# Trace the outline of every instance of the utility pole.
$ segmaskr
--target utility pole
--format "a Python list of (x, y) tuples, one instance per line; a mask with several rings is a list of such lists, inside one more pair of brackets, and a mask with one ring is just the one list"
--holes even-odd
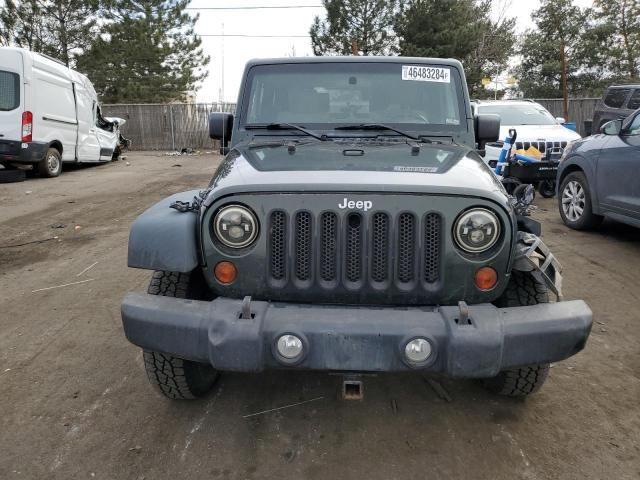
[(561, 62), (561, 86), (563, 98), (563, 115), (566, 121), (570, 120), (569, 119), (568, 106), (568, 96), (567, 73), (566, 54), (565, 45), (564, 38), (561, 42), (560, 60)]

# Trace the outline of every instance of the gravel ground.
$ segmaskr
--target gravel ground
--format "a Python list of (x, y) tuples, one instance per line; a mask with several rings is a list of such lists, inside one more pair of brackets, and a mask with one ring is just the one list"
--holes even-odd
[[(90, 168), (69, 168), (57, 179), (30, 179), (22, 183), (0, 185), (0, 431), (0, 478), (57, 479), (172, 479), (176, 478), (249, 479), (401, 478), (546, 479), (640, 479), (640, 313), (640, 230), (608, 222), (596, 232), (573, 232), (562, 225), (554, 200), (541, 200), (536, 217), (544, 222), (545, 240), (565, 266), (565, 298), (584, 298), (594, 310), (594, 328), (585, 352), (555, 365), (542, 392), (522, 402), (487, 394), (476, 381), (441, 380), (445, 393), (439, 393), (419, 374), (385, 375), (365, 378), (365, 401), (346, 402), (336, 399), (340, 378), (319, 373), (268, 372), (262, 375), (224, 374), (215, 393), (196, 402), (171, 402), (155, 394), (146, 382), (140, 350), (125, 341), (118, 307), (126, 291), (144, 291), (151, 272), (126, 268), (127, 233), (132, 220), (151, 204), (174, 192), (205, 186), (220, 159), (215, 156), (168, 157), (157, 154), (133, 153), (128, 160)], [(246, 418), (248, 414), (313, 399), (308, 403)], [(46, 288), (74, 282), (84, 282), (57, 289)]]

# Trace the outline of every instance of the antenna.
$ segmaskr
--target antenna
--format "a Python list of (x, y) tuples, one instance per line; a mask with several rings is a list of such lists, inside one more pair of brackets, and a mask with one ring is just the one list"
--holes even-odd
[(222, 27), (221, 28), (222, 32), (222, 36), (221, 38), (222, 42), (221, 63), (222, 74), (221, 75), (221, 103), (224, 103), (224, 75), (224, 23), (222, 23)]

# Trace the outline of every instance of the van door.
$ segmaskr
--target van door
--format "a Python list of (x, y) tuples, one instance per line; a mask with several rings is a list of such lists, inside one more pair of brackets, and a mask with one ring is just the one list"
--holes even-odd
[(32, 84), (29, 90), (32, 94), (32, 101), (34, 141), (38, 141), (47, 143), (60, 142), (63, 148), (62, 157), (63, 161), (76, 161), (77, 126), (76, 109), (73, 87), (68, 68), (38, 55), (33, 55), (33, 64), (32, 69), (33, 75)]
[[(24, 110), (24, 83), (22, 79), (23, 75), (23, 60), (22, 55), (18, 50), (0, 49), (0, 141), (5, 141), (20, 142), (22, 138), (22, 114)], [(3, 147), (0, 147), (1, 154)]]
[(95, 123), (97, 103), (92, 96), (82, 84), (78, 83), (74, 83), (77, 106), (78, 130), (78, 162), (98, 162), (100, 159), (100, 145), (98, 139)]
[(117, 126), (113, 123), (106, 120), (102, 115), (100, 107), (98, 105), (97, 114), (97, 123), (96, 121), (98, 139), (101, 148), (100, 157), (102, 161), (108, 161), (112, 159), (114, 151), (118, 142), (118, 138), (119, 132)]

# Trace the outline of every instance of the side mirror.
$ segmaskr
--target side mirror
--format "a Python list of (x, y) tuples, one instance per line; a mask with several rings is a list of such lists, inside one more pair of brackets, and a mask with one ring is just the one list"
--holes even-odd
[(566, 119), (563, 117), (556, 117), (555, 120), (559, 122), (557, 123), (564, 125), (566, 123)]
[(500, 116), (495, 114), (478, 114), (474, 120), (475, 134), (479, 149), (484, 149), (486, 142), (494, 142), (498, 140), (500, 132)]
[(215, 112), (209, 114), (209, 134), (210, 138), (221, 141), (223, 146), (226, 146), (230, 140), (233, 126), (233, 114), (224, 112), (225, 113)]
[(622, 120), (618, 119), (617, 120), (613, 120), (606, 123), (600, 128), (600, 132), (606, 135), (619, 135), (622, 129)]

